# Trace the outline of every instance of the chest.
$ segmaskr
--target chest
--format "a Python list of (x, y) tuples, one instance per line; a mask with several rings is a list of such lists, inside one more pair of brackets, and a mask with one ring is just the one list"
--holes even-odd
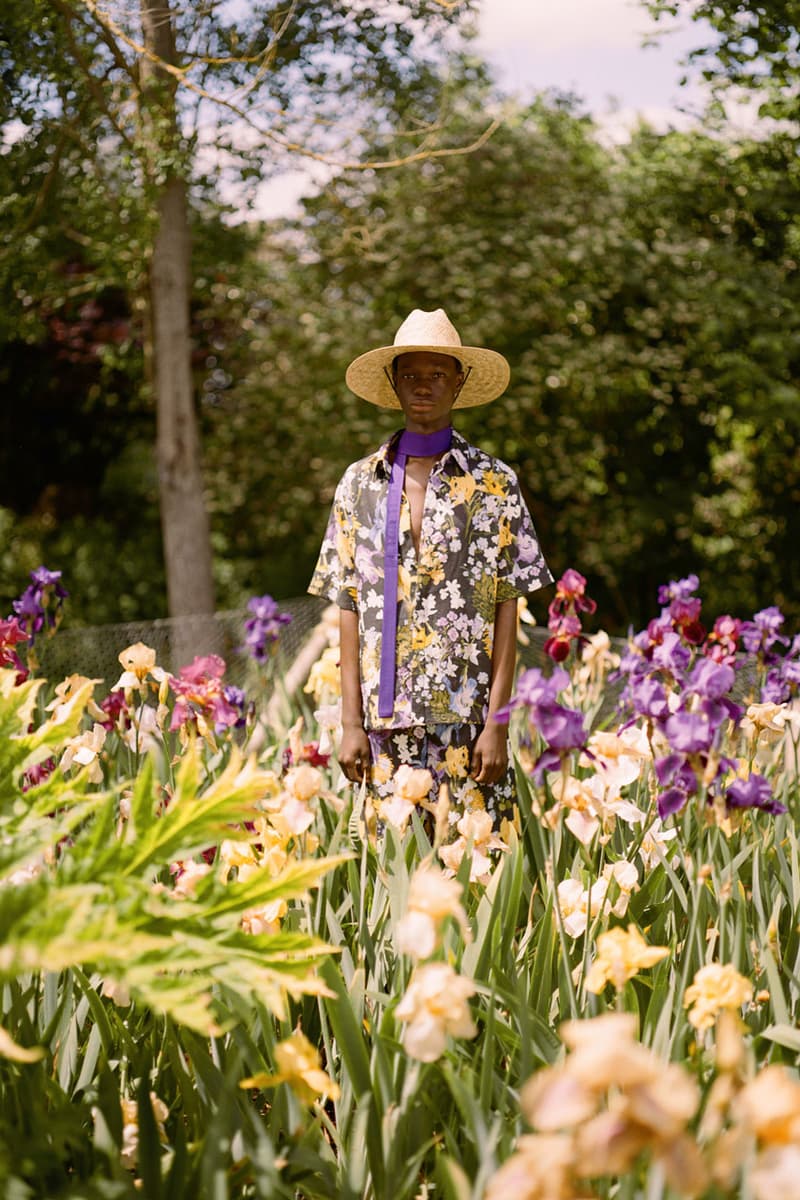
[(415, 552), (419, 554), (423, 516), (428, 485), (433, 464), (433, 460), (418, 459), (409, 459), (406, 465), (404, 483), (404, 491), (408, 502), (410, 517), (411, 534)]

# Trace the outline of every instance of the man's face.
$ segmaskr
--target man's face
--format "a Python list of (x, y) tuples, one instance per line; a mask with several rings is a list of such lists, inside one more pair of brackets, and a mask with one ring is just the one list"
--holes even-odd
[(447, 426), (450, 421), (450, 413), (465, 378), (455, 358), (445, 354), (422, 351), (400, 354), (395, 365), (395, 385), (398, 398), (406, 419), (406, 428), (413, 432), (434, 432)]

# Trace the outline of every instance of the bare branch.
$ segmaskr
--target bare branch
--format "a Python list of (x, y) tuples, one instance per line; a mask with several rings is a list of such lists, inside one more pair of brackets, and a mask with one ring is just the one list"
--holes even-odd
[(372, 169), (377, 170), (397, 167), (428, 159), (451, 157), (475, 152), (486, 143), (503, 123), (502, 116), (493, 119), (483, 132), (471, 143), (465, 146), (425, 149), (391, 159), (373, 160), (338, 161), (325, 155), (318, 155), (299, 146), (288, 147), (294, 152), (341, 169), (363, 170)]
[[(422, 148), (410, 153), (386, 159), (364, 161), (346, 158), (313, 149), (271, 128), (267, 128), (253, 119), (253, 108), (246, 110), (232, 98), (212, 93), (189, 77), (189, 72), (198, 65), (197, 61), (185, 66), (178, 66), (161, 58), (149, 47), (127, 33), (105, 8), (96, 0), (81, 0), (93, 17), (139, 57), (170, 76), (181, 86), (200, 98), (228, 112), (246, 127), (284, 152), (291, 154), (341, 170), (387, 169), (405, 165), (431, 158), (449, 157), (473, 152), (481, 147), (496, 131), (502, 123), (502, 118), (494, 118), (484, 131), (474, 142), (462, 147)], [(296, 6), (297, 0), (291, 0), (290, 10), (263, 55), (273, 53), (279, 39), (283, 36)], [(260, 68), (256, 79), (241, 92), (244, 97), (253, 90), (257, 81), (263, 78), (264, 72)], [(284, 109), (271, 114), (272, 119), (289, 116)], [(462, 0), (444, 0), (445, 8)]]

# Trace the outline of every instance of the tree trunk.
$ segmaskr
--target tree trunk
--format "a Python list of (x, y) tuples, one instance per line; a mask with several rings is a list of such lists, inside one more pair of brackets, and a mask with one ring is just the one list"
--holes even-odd
[[(173, 668), (190, 661), (194, 655), (214, 649), (214, 622), (184, 619), (195, 614), (214, 614), (214, 598), (209, 520), (204, 499), (199, 432), (191, 370), (190, 305), (190, 242), (185, 179), (171, 167), (164, 182), (159, 163), (179, 161), (180, 134), (174, 80), (144, 56), (141, 61), (143, 112), (151, 177), (156, 179), (157, 226), (152, 248), (149, 289), (153, 368), (152, 373), (157, 412), (157, 453), (161, 519), (170, 617), (178, 619), (171, 642)], [(140, 0), (144, 44), (164, 62), (177, 61), (169, 0)]]

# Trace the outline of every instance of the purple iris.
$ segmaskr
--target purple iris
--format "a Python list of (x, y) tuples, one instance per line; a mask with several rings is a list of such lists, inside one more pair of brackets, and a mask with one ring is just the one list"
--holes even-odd
[(41, 590), (52, 585), (54, 589), (54, 594), (61, 599), (68, 597), (68, 593), (60, 582), (62, 575), (62, 571), (52, 571), (41, 565), (30, 573), (30, 577), (33, 582), (34, 586)]
[(29, 585), (18, 599), (13, 601), (13, 608), (18, 617), (21, 627), (25, 629), (32, 635), (42, 630), (45, 623), (46, 615), (41, 599), (40, 591), (33, 585)]
[(570, 678), (567, 672), (561, 668), (555, 669), (550, 676), (545, 676), (539, 668), (530, 668), (522, 673), (517, 682), (516, 692), (509, 702), (495, 714), (495, 720), (507, 724), (511, 711), (520, 707), (536, 708), (547, 705), (557, 705), (557, 695), (569, 685)]
[[(232, 713), (236, 713), (236, 719), (233, 723), (234, 728), (245, 728), (249, 707), (245, 691), (233, 685), (224, 685), (222, 694), (226, 707), (225, 716), (229, 717)], [(224, 718), (216, 727), (216, 731), (220, 732), (232, 722)]]
[(495, 719), (503, 723), (508, 721), (511, 711), (520, 707), (527, 707), (529, 725), (539, 733), (547, 746), (534, 765), (532, 774), (535, 780), (540, 783), (544, 771), (557, 769), (572, 750), (582, 749), (586, 746), (587, 734), (582, 713), (568, 708), (558, 703), (557, 696), (569, 685), (569, 674), (564, 670), (558, 667), (547, 677), (537, 668), (531, 668), (520, 676), (516, 692), (508, 704), (495, 715)]
[(560, 705), (538, 706), (532, 717), (535, 726), (551, 749), (563, 751), (581, 748), (585, 745), (587, 736), (582, 715), (579, 711), (569, 709)]
[(736, 809), (747, 808), (756, 808), (774, 815), (786, 812), (786, 807), (774, 798), (769, 782), (766, 778), (758, 774), (751, 774), (746, 780), (737, 779), (728, 788), (724, 796), (727, 807)]
[(764, 702), (786, 703), (800, 692), (800, 635), (796, 635), (784, 658), (779, 659), (770, 666), (761, 689), (760, 700)]
[(690, 674), (688, 684), (689, 690), (698, 695), (711, 700), (719, 700), (730, 690), (735, 680), (735, 672), (731, 666), (718, 663), (709, 658), (702, 658), (695, 665)]
[(657, 668), (668, 672), (678, 679), (689, 664), (691, 656), (690, 650), (682, 642), (679, 634), (672, 630), (664, 634), (662, 642), (654, 647), (652, 657), (652, 665)]
[(651, 720), (661, 721), (667, 719), (670, 712), (666, 690), (661, 682), (651, 676), (633, 682), (630, 692), (630, 702), (635, 713)]
[(62, 571), (49, 571), (45, 566), (40, 566), (30, 573), (31, 583), (24, 591), (19, 599), (13, 602), (13, 607), (18, 616), (20, 625), (27, 634), (32, 644), (36, 634), (47, 628), (53, 630), (59, 623), (63, 600), (69, 595), (60, 582)]
[(260, 597), (252, 597), (246, 606), (253, 615), (245, 623), (245, 644), (253, 659), (258, 662), (264, 662), (268, 655), (268, 649), (277, 641), (282, 627), (290, 622), (292, 618), (290, 614), (280, 612), (276, 601), (270, 595), (266, 594)]
[(709, 720), (715, 729), (728, 719), (738, 722), (742, 715), (742, 708), (728, 698), (727, 694), (733, 685), (736, 677), (733, 667), (708, 658), (701, 658), (695, 665), (690, 675), (687, 690), (695, 696), (701, 698), (700, 710)]
[(676, 712), (667, 719), (664, 729), (667, 738), (672, 749), (682, 754), (694, 754), (708, 751), (713, 741), (716, 729), (705, 713), (699, 712)]
[(665, 634), (672, 631), (672, 625), (669, 619), (669, 614), (666, 612), (659, 617), (651, 619), (645, 629), (634, 636), (633, 641), (634, 645), (649, 657), (654, 647), (662, 644)]
[(692, 574), (678, 581), (671, 581), (666, 585), (660, 585), (658, 592), (658, 603), (664, 606), (668, 605), (675, 600), (686, 600), (693, 596), (699, 585), (698, 575)]
[(783, 704), (790, 699), (791, 694), (780, 668), (769, 671), (760, 691), (760, 702), (765, 703)]
[(656, 799), (659, 817), (663, 820), (681, 810), (689, 798), (697, 793), (698, 785), (695, 771), (682, 755), (673, 753), (655, 762), (656, 777), (663, 788)]
[(788, 639), (779, 633), (785, 619), (778, 606), (770, 606), (754, 614), (752, 621), (743, 621), (741, 629), (741, 640), (746, 650), (753, 655), (762, 655), (769, 658), (776, 644), (788, 645)]
[(219, 733), (226, 728), (240, 727), (244, 723), (240, 709), (229, 699), (228, 689), (224, 688), (221, 695), (215, 697), (211, 700), (210, 707), (213, 716), (215, 731)]

